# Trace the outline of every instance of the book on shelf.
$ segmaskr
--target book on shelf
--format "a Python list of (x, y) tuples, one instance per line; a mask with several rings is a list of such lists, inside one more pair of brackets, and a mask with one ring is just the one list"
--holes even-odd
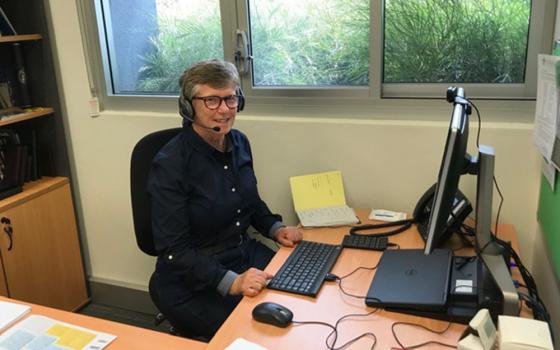
[(11, 129), (0, 129), (0, 199), (7, 197), (20, 191), (25, 182), (36, 180), (40, 177), (38, 150), (37, 135), (35, 130), (23, 130), (16, 132)]
[(17, 35), (17, 33), (7, 16), (1, 7), (0, 8), (0, 36), (8, 36)]
[(359, 220), (355, 214), (354, 210), (346, 204), (341, 171), (333, 171), (329, 172), (290, 177), (290, 184), (295, 211), (299, 219), (302, 226), (307, 227), (342, 226), (359, 223)]
[(8, 109), (13, 107), (13, 93), (12, 84), (9, 78), (7, 68), (0, 66), (0, 110)]
[(35, 129), (21, 131), (19, 134), (22, 145), (25, 145), (27, 148), (27, 167), (25, 173), (25, 182), (32, 181), (36, 180), (40, 178), (38, 165), (37, 133)]

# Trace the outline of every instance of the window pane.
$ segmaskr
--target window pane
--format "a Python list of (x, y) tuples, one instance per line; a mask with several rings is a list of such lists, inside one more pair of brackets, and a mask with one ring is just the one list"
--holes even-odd
[(178, 82), (181, 73), (191, 64), (202, 59), (217, 58), (223, 59), (223, 47), (219, 5), (219, 0), (192, 0), (188, 1), (176, 0), (105, 0), (103, 11), (109, 11), (110, 16), (105, 15), (108, 50), (113, 89), (114, 94), (176, 93), (179, 89)]
[(249, 0), (249, 10), (253, 63), (253, 85), (262, 87), (271, 86), (357, 86), (368, 85), (369, 59), (369, 0)]
[(525, 79), (525, 71), (531, 4), (531, 0), (385, 0), (384, 82), (439, 83), (449, 82), (466, 83), (523, 83)]

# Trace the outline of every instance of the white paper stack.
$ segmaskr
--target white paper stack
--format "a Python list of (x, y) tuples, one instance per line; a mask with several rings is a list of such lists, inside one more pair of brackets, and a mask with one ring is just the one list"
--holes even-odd
[(26, 305), (9, 302), (4, 301), (0, 301), (0, 333), (1, 333), (8, 328), (25, 315), (31, 311), (31, 307)]

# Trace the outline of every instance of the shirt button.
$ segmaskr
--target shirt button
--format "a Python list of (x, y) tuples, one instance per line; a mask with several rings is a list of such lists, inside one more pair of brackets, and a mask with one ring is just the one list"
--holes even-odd
[(241, 209), (237, 209), (237, 213), (241, 213)]
[(240, 226), (240, 222), (238, 222), (240, 221), (236, 222), (236, 226)]
[(169, 255), (168, 258), (170, 260), (174, 259), (173, 258), (173, 255)]
[(236, 190), (234, 186), (231, 190), (233, 192), (237, 191)]
[(224, 165), (224, 169), (227, 170), (228, 169), (228, 165)]

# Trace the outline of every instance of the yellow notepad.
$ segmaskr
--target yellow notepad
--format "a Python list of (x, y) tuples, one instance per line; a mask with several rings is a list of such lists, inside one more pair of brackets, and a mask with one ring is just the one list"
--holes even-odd
[(342, 179), (342, 175), (340, 171), (327, 172), (291, 177), (290, 180), (291, 191), (295, 209), (302, 226), (311, 227), (348, 225), (358, 223), (359, 221), (354, 212), (346, 203)]

